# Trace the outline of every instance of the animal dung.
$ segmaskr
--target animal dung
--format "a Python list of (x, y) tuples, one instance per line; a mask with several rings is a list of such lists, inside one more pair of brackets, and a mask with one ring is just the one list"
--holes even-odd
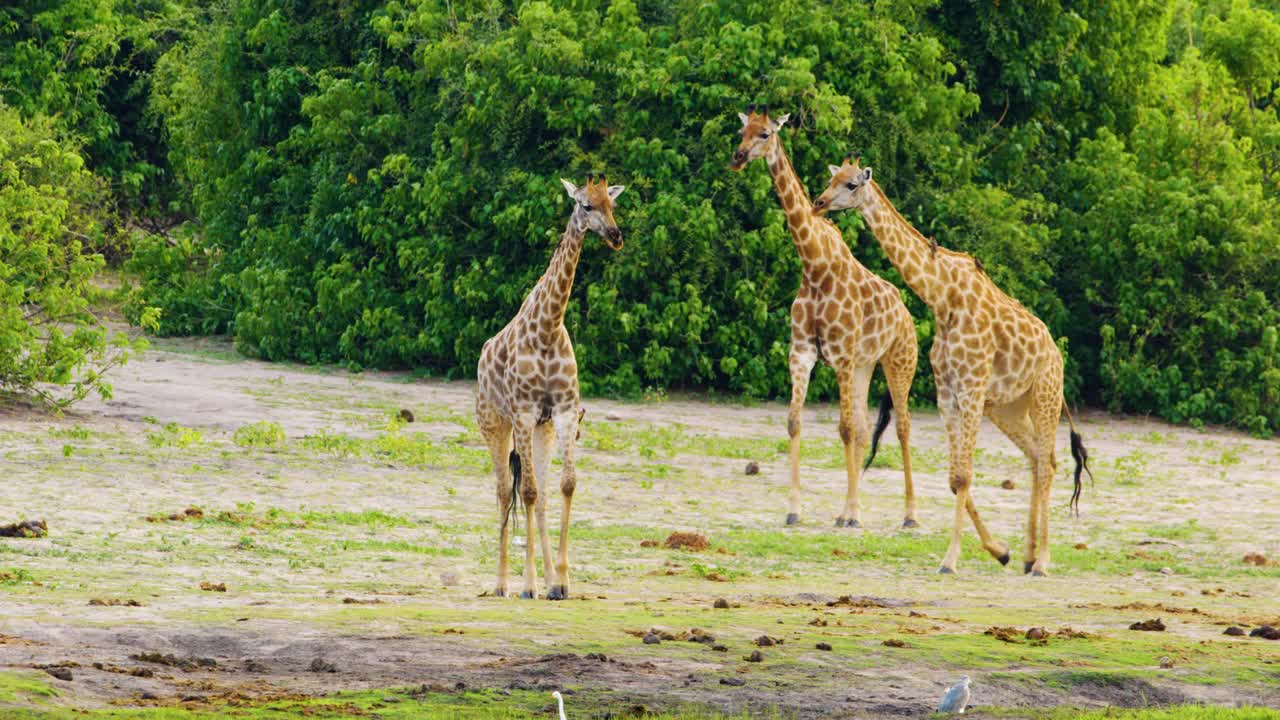
[(0, 526), (0, 537), (36, 538), (47, 536), (48, 532), (48, 527), (46, 521), (42, 520), (27, 520), (7, 525)]
[(1242, 561), (1246, 564), (1261, 567), (1265, 567), (1272, 564), (1264, 554), (1255, 552), (1245, 554)]
[(650, 644), (661, 644), (661, 639), (655, 632), (651, 632), (644, 635), (642, 639), (642, 642), (647, 645)]
[(755, 650), (749, 655), (742, 658), (747, 662), (758, 663), (763, 661), (763, 654), (759, 650)]
[(815, 646), (817, 650), (828, 651), (832, 651), (832, 646), (825, 642), (818, 642)]
[(713, 604), (713, 608), (720, 609), (726, 609), (730, 608), (730, 605), (726, 598), (717, 598)]
[(664, 542), (664, 547), (670, 549), (687, 550), (696, 552), (705, 551), (709, 546), (709, 542), (704, 534), (693, 532), (672, 532)]
[(199, 588), (203, 591), (220, 592), (227, 592), (227, 587), (225, 583), (214, 583), (206, 581), (202, 581)]
[(749, 476), (758, 475), (760, 472), (760, 466), (758, 462), (754, 461), (750, 461), (745, 465), (744, 474)]
[(900, 639), (894, 638), (883, 640), (882, 645), (887, 647), (902, 648), (906, 647), (906, 643)]
[(1130, 625), (1128, 629), (1139, 631), (1163, 631), (1167, 628), (1160, 618), (1137, 622)]
[(413, 413), (408, 409), (402, 408), (398, 414), (399, 419), (406, 423), (412, 423), (415, 421), (415, 417)]
[(1001, 483), (1001, 487), (1006, 490), (1012, 490), (1016, 488), (1016, 483), (1012, 480), (1006, 479)]
[(1269, 640), (1280, 640), (1280, 630), (1270, 625), (1264, 625), (1249, 632), (1249, 637), (1260, 637)]
[(1241, 628), (1236, 626), (1231, 626), (1225, 629), (1223, 635), (1234, 636), (1244, 636), (1246, 635), (1245, 631)]
[(1042, 627), (1034, 627), (1027, 630), (1025, 636), (1029, 640), (1036, 640), (1034, 641), (1046, 640), (1050, 634)]

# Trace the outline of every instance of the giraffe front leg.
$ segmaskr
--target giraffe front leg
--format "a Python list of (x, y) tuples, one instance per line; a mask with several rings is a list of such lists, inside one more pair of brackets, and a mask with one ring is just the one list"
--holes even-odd
[(840, 414), (839, 433), (844, 447), (847, 481), (847, 493), (843, 509), (835, 521), (837, 527), (861, 528), (858, 485), (862, 468), (862, 459), (870, 438), (866, 415), (867, 395), (872, 368), (859, 368), (845, 367), (837, 370), (840, 399)]
[(812, 369), (817, 359), (816, 347), (807, 341), (793, 337), (792, 348), (789, 361), (792, 384), (792, 392), (787, 421), (787, 428), (789, 437), (790, 485), (786, 526), (798, 524), (800, 515), (800, 452), (801, 416)]
[(563, 463), (561, 487), (562, 495), (562, 508), (558, 552), (555, 569), (557, 582), (552, 587), (547, 599), (555, 600), (566, 599), (569, 594), (568, 549), (570, 512), (573, 496), (576, 486), (576, 442), (581, 414), (575, 409), (570, 412), (559, 416), (555, 420), (556, 430), (562, 453)]
[(1009, 557), (1007, 547), (994, 540), (982, 521), (972, 497), (973, 455), (984, 404), (984, 395), (980, 387), (961, 394), (939, 387), (939, 405), (944, 415), (951, 453), (950, 486), (956, 498), (952, 539), (938, 572), (946, 574), (954, 573), (961, 553), (961, 537), (964, 517), (967, 513), (980, 537), (983, 547), (1003, 564), (1007, 564)]
[(513, 478), (511, 465), (512, 443), (512, 425), (503, 419), (486, 403), (479, 401), (477, 413), (477, 423), (489, 449), (494, 472), (499, 530), (498, 537), (498, 560), (497, 575), (494, 596), (505, 597), (508, 592), (508, 553), (512, 514), (514, 510)]
[(531, 599), (536, 597), (535, 529), (535, 507), (538, 500), (538, 481), (536, 477), (533, 453), (533, 437), (534, 425), (532, 417), (522, 417), (513, 430), (515, 450), (520, 460), (522, 473), (519, 479), (519, 492), (524, 505), (526, 520), (526, 534), (524, 580), (524, 588), (521, 594), (522, 598)]

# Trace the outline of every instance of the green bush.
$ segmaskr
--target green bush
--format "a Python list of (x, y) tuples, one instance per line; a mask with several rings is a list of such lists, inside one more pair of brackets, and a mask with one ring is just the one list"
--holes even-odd
[[(140, 347), (121, 333), (110, 333), (94, 315), (89, 302), (95, 291), (92, 280), (103, 264), (102, 256), (83, 252), (83, 243), (94, 244), (104, 235), (103, 224), (105, 192), (101, 182), (87, 170), (76, 146), (59, 135), (48, 119), (23, 120), (16, 111), (0, 102), (0, 391), (37, 396), (54, 405), (65, 405), (96, 391), (109, 397), (111, 387), (103, 380), (104, 371), (127, 360), (130, 351)], [(151, 311), (140, 310), (141, 321), (150, 322)]]
[[(628, 244), (618, 255), (588, 242), (566, 318), (587, 392), (637, 396), (649, 387), (710, 387), (757, 397), (786, 397), (789, 305), (799, 281), (799, 264), (765, 168), (757, 165), (738, 175), (726, 170), (745, 104), (762, 101), (793, 114), (783, 139), (801, 178), (815, 189), (825, 181), (827, 164), (856, 149), (909, 220), (947, 246), (977, 254), (992, 277), (1046, 321), (1066, 351), (1069, 397), (1181, 420), (1230, 423), (1261, 433), (1280, 429), (1275, 378), (1280, 142), (1276, 8), (1235, 0), (979, 4), (922, 0), (833, 4), (809, 0), (678, 2), (613, 0), (295, 3), (287, 0), (232, 0), (157, 61), (149, 107), (164, 123), (172, 171), (198, 218), (186, 236), (139, 245), (132, 267), (142, 279), (141, 303), (163, 306), (163, 333), (229, 332), (242, 352), (258, 357), (471, 374), (482, 342), (506, 323), (544, 267), (570, 209), (556, 180), (601, 170), (630, 188), (617, 210)], [(836, 218), (856, 255), (875, 272), (900, 280), (855, 213)], [(906, 293), (923, 343), (916, 397), (933, 397), (927, 354), (934, 326), (928, 308)], [(830, 397), (833, 377), (820, 370), (810, 394)]]

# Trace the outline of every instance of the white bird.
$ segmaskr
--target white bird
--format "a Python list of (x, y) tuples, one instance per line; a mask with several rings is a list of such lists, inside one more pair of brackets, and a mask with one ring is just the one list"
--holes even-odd
[(959, 682), (948, 689), (943, 698), (938, 708), (938, 712), (955, 713), (963, 713), (970, 699), (971, 694), (969, 689), (970, 679), (969, 675), (964, 675)]
[(553, 691), (552, 694), (557, 701), (560, 720), (567, 720), (564, 709), (563, 697), (559, 691)]

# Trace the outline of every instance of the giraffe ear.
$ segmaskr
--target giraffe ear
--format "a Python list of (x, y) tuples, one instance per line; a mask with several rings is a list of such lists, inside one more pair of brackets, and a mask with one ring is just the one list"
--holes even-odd
[(840, 172), (841, 168), (840, 166), (832, 165), (828, 165), (828, 169), (831, 175), (834, 176)]
[(790, 115), (791, 114), (787, 113), (774, 118), (774, 122), (776, 127), (782, 127), (789, 119)]
[(616, 185), (614, 186), (609, 186), (607, 191), (611, 201), (616, 199), (625, 189), (626, 186)]
[(560, 178), (567, 194), (572, 198), (576, 200), (578, 189), (574, 184), (567, 180)]
[(872, 179), (872, 168), (868, 167), (864, 169), (863, 176), (863, 183), (869, 183)]
[(738, 115), (744, 127), (746, 126), (749, 121), (749, 117), (747, 114), (739, 112)]

